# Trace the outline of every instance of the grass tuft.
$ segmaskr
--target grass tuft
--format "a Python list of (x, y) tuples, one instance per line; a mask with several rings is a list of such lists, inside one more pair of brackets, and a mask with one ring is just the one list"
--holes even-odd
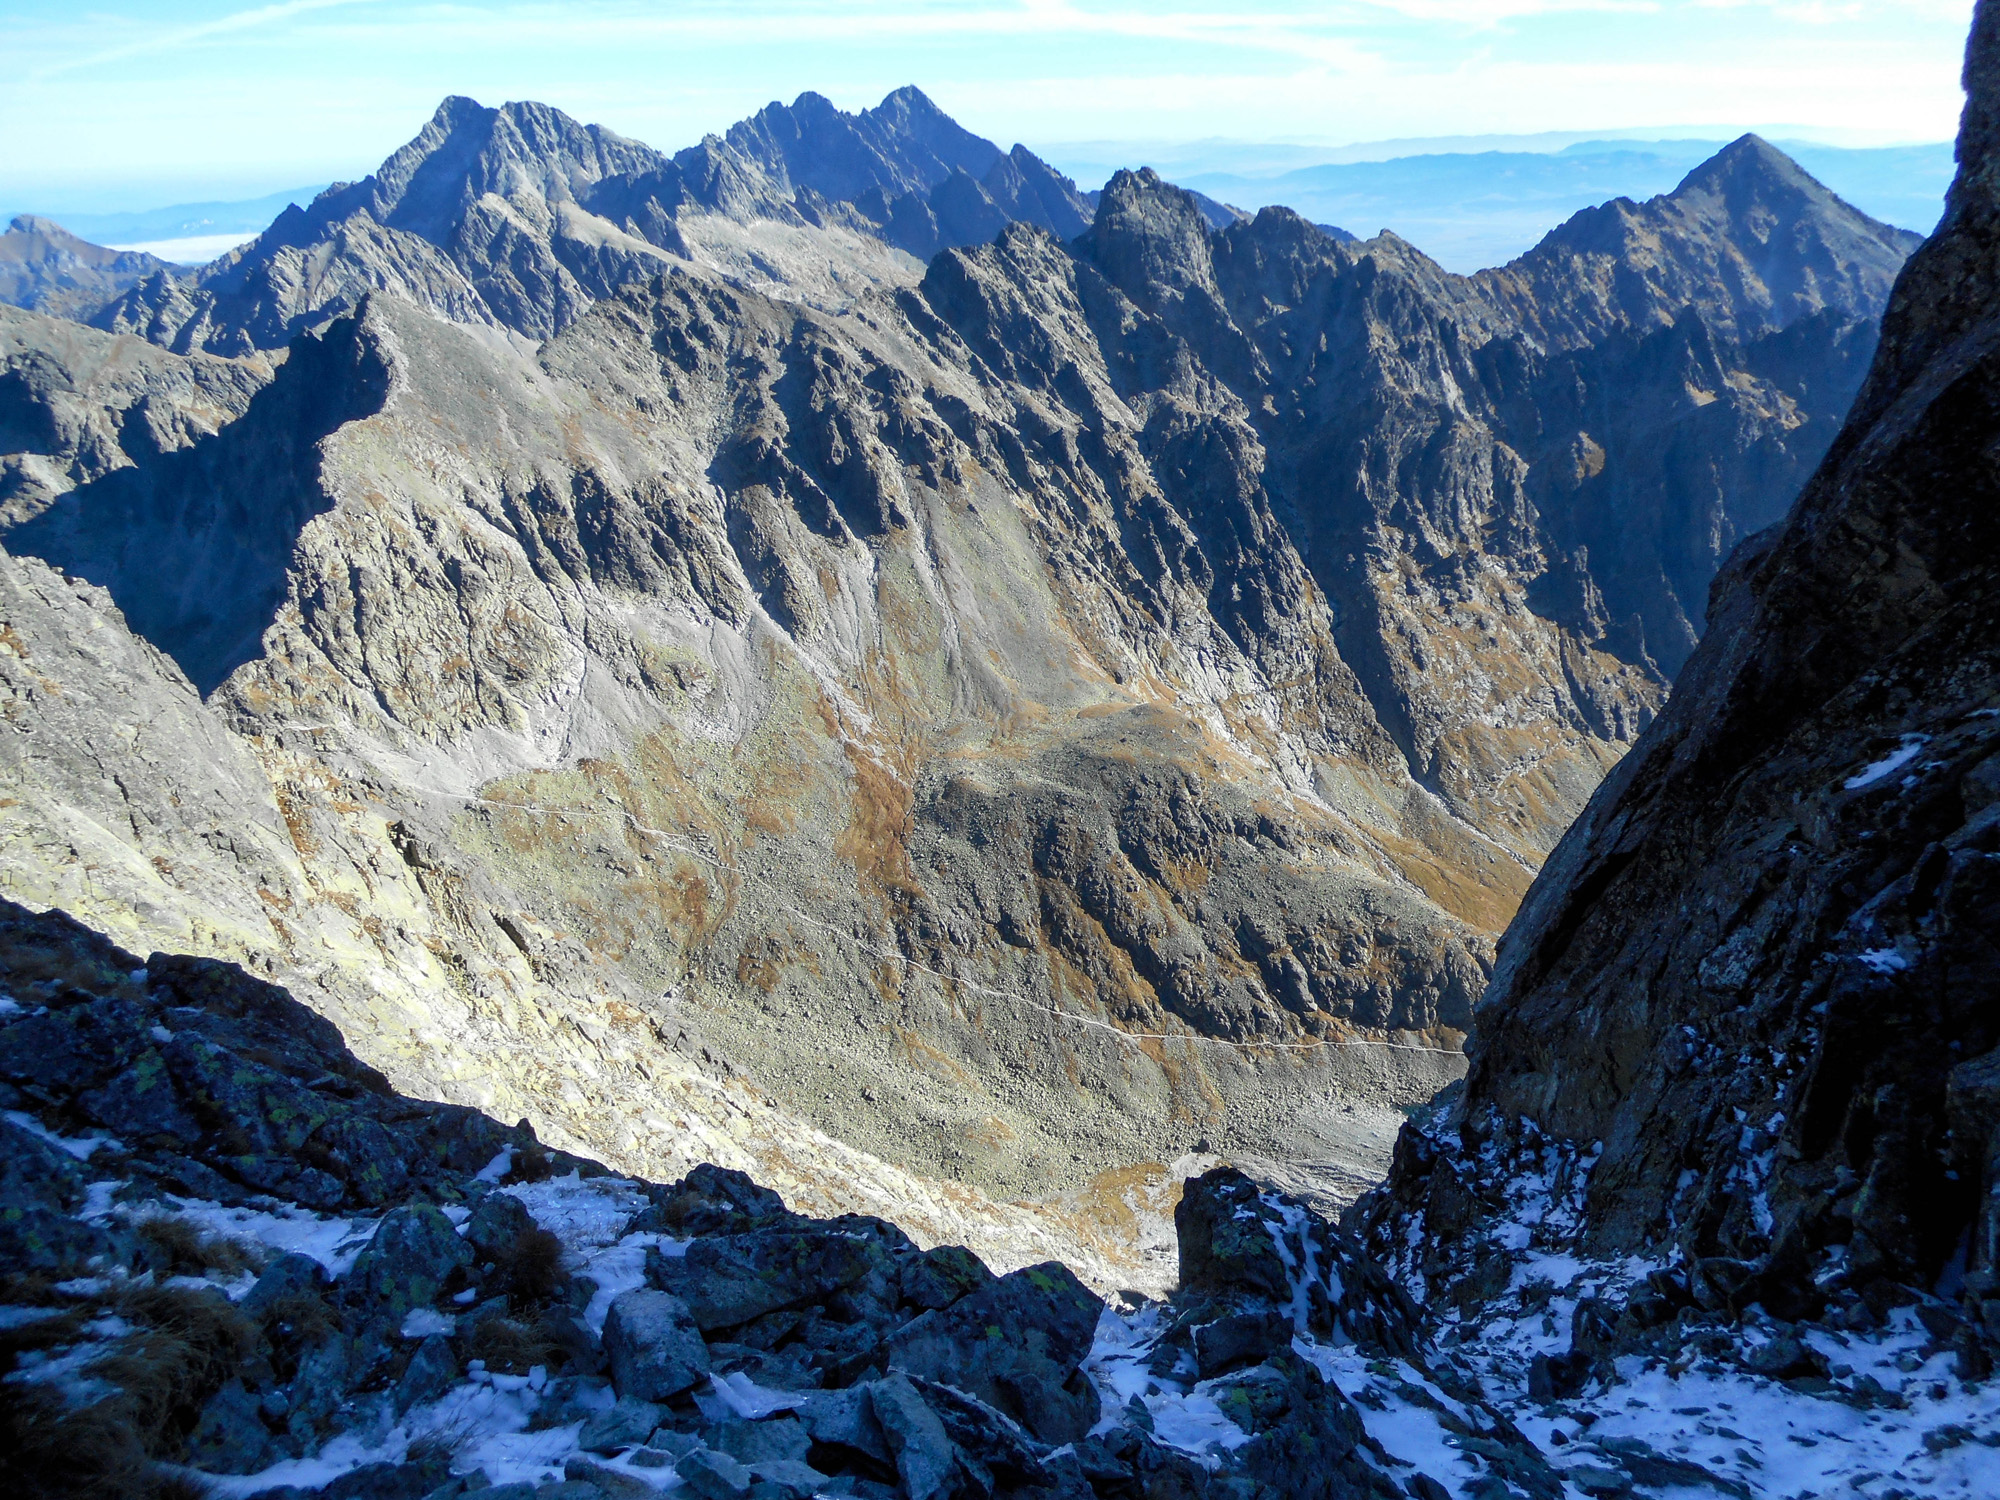
[(539, 1365), (553, 1370), (561, 1368), (569, 1359), (569, 1349), (556, 1330), (543, 1321), (494, 1316), (482, 1319), (474, 1328), (468, 1341), (467, 1358), (483, 1360), (487, 1369), (503, 1373), (524, 1374)]
[(547, 1229), (536, 1226), (521, 1233), (501, 1250), (496, 1259), (496, 1267), (513, 1308), (518, 1311), (546, 1304), (557, 1296), (568, 1281), (562, 1262), (564, 1250), (561, 1240)]
[(201, 1276), (213, 1273), (231, 1277), (258, 1266), (259, 1259), (235, 1241), (208, 1231), (192, 1220), (163, 1214), (149, 1217), (135, 1226), (135, 1231), (153, 1253), (149, 1258), (156, 1266), (165, 1266), (163, 1274)]

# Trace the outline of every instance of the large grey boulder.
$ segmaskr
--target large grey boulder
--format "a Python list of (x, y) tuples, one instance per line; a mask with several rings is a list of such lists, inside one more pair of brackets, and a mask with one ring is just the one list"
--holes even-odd
[(753, 1479), (749, 1469), (731, 1456), (704, 1447), (694, 1449), (677, 1460), (674, 1467), (684, 1486), (702, 1500), (742, 1500), (749, 1492)]
[(859, 1281), (888, 1258), (877, 1243), (857, 1235), (817, 1228), (805, 1230), (778, 1229), (695, 1240), (684, 1256), (662, 1257), (653, 1262), (652, 1273), (686, 1304), (702, 1332), (738, 1326), (766, 1313), (814, 1304)]
[(374, 1237), (357, 1259), (349, 1278), (349, 1293), (372, 1315), (398, 1316), (412, 1309), (432, 1305), (442, 1293), (453, 1271), (469, 1264), (473, 1254), (440, 1210), (428, 1204), (414, 1204), (393, 1210), (385, 1216)]
[(665, 1409), (658, 1403), (624, 1395), (610, 1408), (596, 1413), (584, 1422), (579, 1432), (578, 1445), (587, 1452), (609, 1453), (642, 1445), (665, 1417)]
[(1041, 1441), (1059, 1445), (1081, 1439), (1099, 1417), (1096, 1391), (1078, 1371), (1089, 1350), (1104, 1304), (1064, 1266), (1052, 1262), (1010, 1273), (943, 1310), (925, 1313), (895, 1332), (888, 1341), (890, 1368), (964, 1390), (1016, 1421)]
[(660, 1402), (690, 1389), (710, 1371), (710, 1356), (685, 1302), (671, 1294), (649, 1288), (623, 1293), (612, 1302), (604, 1327), (603, 1342), (613, 1385), (621, 1399)]
[(884, 1433), (902, 1483), (911, 1500), (931, 1500), (952, 1491), (956, 1466), (955, 1450), (942, 1422), (908, 1378), (894, 1374), (868, 1388), (872, 1410)]

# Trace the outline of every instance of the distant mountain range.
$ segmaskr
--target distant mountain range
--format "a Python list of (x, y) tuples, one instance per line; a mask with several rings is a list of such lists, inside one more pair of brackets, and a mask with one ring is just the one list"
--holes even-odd
[[(1450, 269), (1464, 273), (1502, 264), (1525, 251), (1570, 214), (1615, 197), (1642, 199), (1667, 192), (1724, 143), (1704, 140), (1630, 141), (1579, 141), (1558, 152), (1502, 151), (1413, 155), (1378, 161), (1311, 164), (1275, 171), (1269, 166), (1285, 158), (1270, 148), (1187, 150), (1169, 171), (1176, 181), (1248, 210), (1279, 203), (1317, 221), (1337, 223), (1365, 235), (1386, 227), (1419, 246)], [(1955, 167), (1950, 143), (1856, 151), (1787, 141), (1781, 149), (1844, 199), (1884, 222), (1926, 234), (1937, 221)], [(1255, 166), (1213, 167), (1204, 163), (1233, 157)]]
[[(1288, 206), (1322, 227), (1367, 233), (1389, 228), (1452, 270), (1466, 274), (1513, 260), (1569, 215), (1614, 197), (1643, 199), (1669, 191), (1691, 170), (1726, 144), (1726, 138), (1617, 139), (1559, 136), (1387, 143), (1339, 148), (1279, 143), (1197, 142), (1084, 142), (1048, 147), (1041, 155), (1079, 183), (1103, 182), (1121, 168), (1148, 165), (1198, 196), (1216, 228), (1238, 215), (1271, 205)], [(174, 205), (138, 212), (38, 213), (84, 240), (145, 251), (180, 264), (203, 264), (263, 232), (288, 205), (310, 205), (320, 188), (302, 188), (251, 199)], [(1889, 224), (1926, 234), (1937, 219), (1954, 166), (1950, 142), (1858, 149), (1779, 139), (1774, 143), (1846, 201)], [(741, 145), (799, 139), (803, 119), (823, 123), (841, 114), (808, 94), (788, 108), (777, 104), (732, 128), (726, 138)], [(984, 177), (1004, 153), (982, 141), (968, 159)], [(1017, 146), (1015, 163), (1043, 160)]]
[(218, 237), (235, 235), (237, 244), (260, 233), (289, 206), (309, 204), (327, 185), (323, 183), (306, 187), (289, 189), (246, 199), (184, 203), (138, 211), (45, 213), (38, 216), (58, 220), (71, 233), (102, 245), (123, 247), (155, 243), (213, 240)]

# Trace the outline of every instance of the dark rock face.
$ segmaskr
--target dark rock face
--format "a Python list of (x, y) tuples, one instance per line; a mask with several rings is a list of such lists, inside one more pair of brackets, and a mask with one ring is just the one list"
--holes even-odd
[(14, 218), (0, 236), (0, 302), (56, 316), (85, 317), (147, 278), (170, 271), (165, 262), (145, 252), (115, 250), (85, 241), (47, 218), (25, 215)]
[[(1418, 1264), (1440, 1288), (1477, 1276), (1478, 1227), (1499, 1209), (1508, 1174), (1530, 1167), (1558, 1198), (1571, 1193), (1590, 1244), (1607, 1251), (1677, 1245), (1687, 1273), (1632, 1304), (1641, 1325), (1686, 1304), (1874, 1321), (1911, 1286), (1963, 1300), (1964, 1327), (1995, 1329), (1993, 1048), (2000, 1043), (2000, 954), (1994, 947), (2000, 780), (2000, 539), (1992, 442), (2000, 427), (2000, 200), (1993, 120), (2000, 111), (2000, 10), (1979, 5), (1966, 65), (1967, 107), (1947, 219), (1898, 280), (1872, 367), (1846, 426), (1786, 522), (1738, 550), (1716, 587), (1709, 626), (1663, 715), (1603, 786), (1548, 864), (1502, 944), (1465, 1096), (1427, 1130), (1406, 1130), (1389, 1189), (1368, 1214), (1379, 1246), (1422, 1226)], [(1811, 1376), (1797, 1344), (1768, 1353), (1787, 1376)], [(1960, 1316), (1926, 1304), (1955, 1329)]]
[[(1181, 1249), (1181, 1282), (1187, 1292), (1208, 1294), (1223, 1316), (1212, 1325), (1189, 1324), (1197, 1359), (1201, 1359), (1205, 1332), (1216, 1359), (1228, 1360), (1234, 1344), (1262, 1339), (1262, 1304), (1280, 1307), (1295, 1331), (1353, 1338), (1396, 1352), (1414, 1350), (1419, 1342), (1417, 1312), (1401, 1289), (1387, 1279), (1362, 1247), (1336, 1227), (1233, 1168), (1220, 1167), (1188, 1182), (1175, 1212), (1176, 1233)], [(1251, 1323), (1234, 1323), (1227, 1311), (1249, 1298), (1253, 1308)]]
[[(10, 903), (0, 915), (0, 941), (14, 954), (84, 950), (76, 984), (50, 1008), (0, 1031), (0, 1083), (13, 1090), (60, 1090), (79, 1122), (107, 1127), (113, 1118), (131, 1121), (127, 1093), (105, 1085), (138, 1074), (132, 1091), (167, 1096), (151, 1109), (172, 1127), (133, 1133), (133, 1143), (154, 1149), (158, 1183), (197, 1194), (271, 1192), (323, 1209), (378, 1206), (393, 1197), (483, 1166), (505, 1147), (526, 1148), (533, 1132), (500, 1127), (473, 1110), (441, 1105), (412, 1117), (378, 1074), (348, 1054), (334, 1028), (281, 990), (216, 961), (158, 954), (146, 963), (119, 954), (59, 913), (37, 917)], [(405, 1211), (374, 1265), (382, 1297), (413, 1296), (446, 1280), (462, 1246), (430, 1209)], [(78, 1180), (61, 1157), (29, 1136), (10, 1149), (7, 1194), (52, 1207), (70, 1208)]]
[(1075, 1373), (1089, 1347), (1104, 1305), (1065, 1267), (1051, 1263), (1011, 1273), (941, 1311), (929, 1312), (898, 1329), (888, 1343), (890, 1368), (964, 1389), (1020, 1423), (1029, 1432), (1052, 1446), (1081, 1439), (1097, 1421), (1097, 1393)]

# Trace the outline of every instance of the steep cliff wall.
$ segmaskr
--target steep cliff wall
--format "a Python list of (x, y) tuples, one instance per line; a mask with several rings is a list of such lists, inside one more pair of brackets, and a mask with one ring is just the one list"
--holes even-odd
[(1898, 279), (1872, 368), (1847, 424), (1786, 522), (1735, 553), (1714, 594), (1709, 626), (1662, 716), (1608, 779), (1547, 865), (1502, 942), (1466, 1093), (1449, 1120), (1406, 1136), (1388, 1195), (1373, 1210), (1384, 1244), (1419, 1227), (1423, 1266), (1441, 1288), (1478, 1280), (1468, 1228), (1500, 1211), (1505, 1193), (1481, 1173), (1529, 1146), (1597, 1155), (1580, 1208), (1589, 1243), (1604, 1251), (1677, 1246), (1707, 1306), (1762, 1304), (1788, 1317), (1831, 1311), (1866, 1327), (1910, 1287), (1960, 1298), (1970, 1328), (2000, 1329), (1996, 1291), (1995, 1066), (2000, 1027), (1995, 859), (2000, 856), (2000, 554), (1992, 441), (2000, 428), (2000, 262), (1994, 120), (2000, 105), (2000, 11), (1979, 5), (1964, 74), (1969, 95), (1947, 218)]

